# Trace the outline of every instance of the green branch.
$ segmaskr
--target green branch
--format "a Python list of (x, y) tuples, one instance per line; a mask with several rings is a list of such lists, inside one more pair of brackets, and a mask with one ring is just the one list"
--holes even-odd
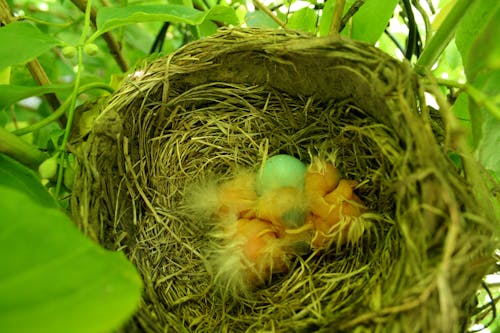
[(485, 94), (485, 93), (468, 83), (463, 84), (455, 81), (445, 79), (437, 78), (436, 81), (439, 85), (458, 89), (466, 93), (479, 107), (483, 107), (495, 117), (500, 119), (500, 108), (493, 102), (491, 97)]
[(454, 35), (459, 22), (465, 15), (468, 9), (476, 0), (458, 0), (434, 35), (430, 40), (418, 60), (415, 66), (416, 72), (422, 75), (426, 73), (434, 65), (441, 54), (450, 42)]
[[(73, 98), (73, 94), (69, 97), (68, 97), (58, 109), (47, 117), (29, 126), (13, 131), (11, 132), (16, 135), (23, 135), (32, 132), (48, 125), (63, 115), (67, 110), (71, 104)], [(79, 95), (89, 90), (96, 89), (101, 89), (113, 94), (114, 90), (110, 86), (104, 83), (96, 82), (97, 83), (92, 83), (81, 86), (78, 90), (78, 95)]]
[(27, 142), (21, 138), (14, 134), (6, 130), (2, 127), (0, 127), (0, 153), (4, 153), (9, 156), (13, 158), (23, 164), (33, 169), (36, 169), (40, 163), (44, 161), (48, 156), (33, 145)]

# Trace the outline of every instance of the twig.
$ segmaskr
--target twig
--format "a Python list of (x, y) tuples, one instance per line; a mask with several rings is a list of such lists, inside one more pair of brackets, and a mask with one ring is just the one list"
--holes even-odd
[[(125, 72), (128, 70), (128, 65), (126, 61), (121, 53), (120, 48), (118, 43), (115, 39), (111, 32), (104, 32), (102, 36), (109, 48), (111, 54), (122, 71)], [(87, 4), (87, 0), (71, 0), (74, 5), (84, 13), (85, 13), (85, 9)], [(96, 27), (96, 18), (97, 14), (96, 9), (92, 7), (90, 15), (90, 18), (94, 27)]]
[(342, 18), (340, 22), (339, 28), (339, 31), (342, 31), (345, 27), (347, 23), (356, 13), (365, 2), (367, 0), (357, 0), (348, 10), (344, 16)]
[(426, 11), (423, 8), (418, 0), (412, 0), (412, 2), (413, 6), (417, 9), (420, 14), (421, 15), (424, 22), (425, 30), (425, 43), (424, 45), (428, 43), (432, 35), (431, 23)]
[[(18, 136), (35, 131), (48, 125), (60, 117), (65, 114), (71, 103), (72, 95), (62, 103), (62, 104), (58, 109), (49, 116), (29, 126), (25, 127), (12, 131), (12, 133)], [(114, 91), (111, 87), (104, 83), (99, 82), (95, 82), (81, 86), (78, 91), (78, 95), (92, 89), (101, 89), (111, 93)]]
[(483, 107), (494, 116), (500, 120), (500, 109), (496, 105), (491, 99), (491, 98), (481, 91), (470, 84), (466, 83), (462, 84), (455, 81), (437, 78), (436, 81), (439, 85), (443, 85), (445, 86), (459, 89), (467, 93), (472, 100), (476, 103), (478, 107)]
[(432, 2), (432, 0), (426, 0), (427, 5), (428, 5), (430, 10), (433, 15), (434, 13), (435, 15), (436, 11)]
[(405, 50), (403, 46), (386, 28), (384, 31), (384, 32), (391, 40), (401, 52), (404, 56), (405, 53)]
[(170, 25), (170, 22), (164, 22), (160, 30), (157, 34), (149, 52), (150, 55), (156, 52), (160, 52), (163, 48), (164, 43), (166, 34)]
[[(489, 322), (479, 329), (471, 330), (468, 332), (478, 332), (488, 327), (494, 323), (497, 316), (496, 307), (496, 303), (500, 300), (500, 296), (494, 297), (490, 289), (486, 283), (482, 281), (482, 285), (488, 295), (488, 296), (490, 300), (484, 305), (479, 308), (477, 313), (476, 313), (478, 316), (475, 321), (482, 320), (490, 313), (491, 313), (491, 318)], [(485, 310), (488, 309), (490, 310), (484, 313), (484, 314), (479, 316), (479, 314)]]
[(441, 112), (441, 116), (446, 128), (446, 133), (448, 133), (445, 144), (444, 143), (445, 147), (451, 147), (456, 150), (460, 150), (461, 148), (466, 146), (463, 141), (465, 140), (465, 135), (462, 126), (458, 122), (455, 116), (451, 110), (450, 106), (448, 102), (439, 87), (437, 79), (427, 70), (426, 77), (430, 84), (427, 85), (426, 90), (432, 94), (435, 98)]
[(332, 21), (330, 27), (330, 35), (334, 36), (335, 37), (339, 37), (340, 31), (340, 25), (343, 12), (345, 5), (345, 0), (336, 0), (336, 1), (334, 9)]
[(408, 36), (405, 55), (405, 59), (411, 60), (413, 54), (419, 55), (418, 35), (418, 31), (411, 4), (409, 0), (402, 0), (403, 4), (404, 11), (406, 14), (408, 22), (407, 23), (409, 31)]
[(286, 24), (282, 21), (275, 15), (274, 16), (273, 12), (269, 9), (263, 4), (258, 0), (253, 0), (254, 3), (256, 7), (263, 11), (280, 26), (283, 28), (286, 28)]

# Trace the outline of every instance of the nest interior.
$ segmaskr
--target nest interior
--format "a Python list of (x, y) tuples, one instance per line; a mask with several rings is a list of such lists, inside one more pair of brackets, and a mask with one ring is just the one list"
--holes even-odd
[[(154, 332), (177, 331), (215, 332), (264, 331), (342, 331), (457, 332), (467, 329), (475, 306), (475, 292), (493, 263), (494, 233), (498, 220), (491, 205), (491, 196), (479, 165), (457, 148), (463, 162), (459, 166), (447, 157), (452, 150), (440, 135), (423, 98), (422, 86), (408, 64), (397, 61), (374, 47), (352, 41), (317, 38), (291, 31), (247, 29), (232, 29), (187, 45), (167, 57), (156, 59), (129, 75), (120, 89), (107, 100), (89, 135), (74, 143), (79, 166), (72, 197), (73, 214), (83, 231), (108, 248), (125, 252), (141, 273), (145, 286), (140, 310), (123, 330)], [(312, 155), (332, 159), (345, 177), (361, 182), (357, 192), (371, 212), (365, 216), (366, 231), (358, 244), (296, 258), (289, 273), (274, 277), (272, 282), (254, 291), (251, 297), (237, 299), (220, 292), (214, 283), (215, 269), (208, 263), (207, 254), (216, 241), (210, 236), (214, 227), (209, 216), (193, 212), (186, 202), (186, 194), (191, 185), (209, 179), (226, 180), (241, 168), (256, 168), (270, 155), (288, 153), (308, 163)]]

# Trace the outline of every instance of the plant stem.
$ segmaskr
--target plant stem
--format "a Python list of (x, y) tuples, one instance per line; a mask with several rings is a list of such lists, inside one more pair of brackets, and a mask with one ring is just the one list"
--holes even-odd
[[(63, 103), (56, 111), (49, 116), (43, 119), (38, 122), (31, 125), (11, 132), (12, 133), (19, 136), (39, 129), (48, 125), (63, 115), (66, 111), (70, 105), (72, 100), (72, 96), (69, 96)], [(94, 89), (101, 89), (112, 93), (113, 89), (108, 85), (100, 82), (95, 82), (97, 83), (92, 83), (81, 86), (78, 91), (78, 95), (89, 90)]]
[(338, 30), (341, 31), (344, 29), (347, 23), (361, 7), (365, 2), (365, 0), (357, 0), (348, 10), (344, 16), (342, 18), (339, 25)]
[(420, 74), (423, 75), (435, 64), (438, 58), (450, 42), (454, 35), (458, 24), (465, 14), (470, 6), (476, 1), (474, 0), (458, 0), (444, 20), (440, 27), (429, 41), (420, 57), (419, 58), (415, 66), (415, 71)]
[(343, 12), (345, 5), (345, 0), (336, 0), (334, 9), (333, 16), (330, 27), (330, 35), (331, 35), (338, 38), (340, 33), (340, 28), (341, 20)]
[(419, 1), (417, 0), (412, 0), (412, 4), (419, 12), (424, 22), (425, 30), (425, 44), (423, 45), (426, 45), (430, 39), (432, 34), (432, 30), (430, 20), (427, 14), (427, 13), (422, 7)]
[(254, 3), (256, 7), (263, 11), (272, 19), (279, 25), (283, 28), (286, 28), (286, 24), (280, 20), (277, 16), (272, 13), (269, 8), (268, 8), (262, 3), (258, 0), (253, 0)]
[[(126, 72), (128, 70), (128, 66), (127, 62), (123, 56), (121, 52), (119, 44), (114, 37), (111, 32), (106, 32), (102, 34), (102, 37), (105, 41), (110, 51), (110, 53), (122, 71), (122, 72)], [(70, 0), (74, 5), (83, 12), (86, 13), (87, 1), (85, 0)], [(90, 19), (93, 25), (96, 26), (96, 21), (97, 13), (95, 9), (91, 7), (90, 15)], [(89, 38), (88, 42), (94, 41), (92, 40), (100, 34), (95, 33), (93, 34), (94, 38)]]
[(73, 92), (70, 97), (70, 106), (68, 114), (68, 121), (65, 130), (61, 146), (59, 147), (61, 154), (59, 157), (59, 164), (57, 182), (56, 181), (55, 197), (58, 198), (59, 196), (63, 180), (64, 167), (64, 162), (66, 158), (66, 148), (71, 132), (73, 119), (75, 114), (76, 104), (80, 87), (83, 65), (83, 49), (90, 26), (91, 22), (92, 0), (87, 0), (85, 11), (85, 18), (84, 25), (77, 50), (78, 62), (78, 69), (75, 80)]
[(9, 132), (2, 127), (0, 127), (0, 152), (10, 156), (21, 163), (33, 169), (36, 169), (40, 163), (44, 161), (48, 156), (37, 148), (16, 135)]
[(459, 89), (463, 91), (468, 94), (468, 95), (479, 107), (483, 107), (495, 117), (500, 119), (500, 108), (496, 106), (496, 104), (490, 99), (492, 98), (488, 96), (480, 90), (471, 85), (467, 83), (463, 84), (455, 81), (442, 79), (435, 79), (438, 84)]

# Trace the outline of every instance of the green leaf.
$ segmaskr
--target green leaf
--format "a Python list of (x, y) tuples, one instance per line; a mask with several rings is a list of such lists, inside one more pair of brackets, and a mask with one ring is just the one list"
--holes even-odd
[(141, 5), (125, 7), (108, 7), (100, 9), (97, 16), (98, 35), (110, 30), (124, 25), (145, 22), (163, 22), (167, 21), (175, 23), (184, 23), (192, 25), (197, 25), (202, 23), (206, 20), (212, 20), (235, 25), (240, 24), (234, 9), (228, 6), (221, 5), (217, 5), (206, 11), (201, 11), (181, 5), (167, 4), (165, 5)]
[(122, 253), (106, 251), (82, 235), (63, 212), (57, 209), (43, 207), (32, 201), (30, 197), (14, 189), (0, 186), (0, 211), (2, 215), (0, 226), (0, 251), (2, 259), (2, 268), (0, 272), (0, 320), (2, 333), (56, 333), (60, 332), (85, 333), (107, 332), (117, 328), (132, 314), (137, 307), (142, 287), (141, 281), (135, 269)]
[(362, 41), (373, 44), (378, 40), (383, 33), (388, 23), (394, 12), (395, 8), (398, 3), (398, 0), (366, 0), (364, 4), (360, 8), (352, 18), (352, 33), (350, 37), (355, 40)]
[(0, 71), (0, 84), (4, 85), (5, 84), (9, 84), (10, 82), (11, 72), (11, 68), (10, 66), (5, 68), (1, 70)]
[(60, 85), (29, 86), (11, 85), (0, 85), (0, 108), (3, 108), (23, 99), (33, 96), (37, 96), (49, 93), (59, 92), (65, 90), (71, 91), (72, 87), (71, 85), (64, 85), (60, 84)]
[(288, 28), (293, 29), (305, 31), (312, 33), (315, 33), (316, 27), (317, 15), (315, 11), (311, 8), (306, 7), (299, 10), (295, 12), (289, 17), (287, 25)]
[[(500, 175), (500, 156), (498, 149), (500, 142), (500, 95), (500, 56), (497, 40), (500, 33), (500, 4), (486, 1), (482, 1), (474, 4), (464, 21), (465, 28), (461, 27), (456, 36), (458, 46), (464, 60), (465, 71), (468, 83), (473, 87), (467, 90), (469, 94), (469, 110), (473, 134), (473, 139), (479, 161), (487, 168)], [(473, 13), (485, 21), (479, 21), (471, 17)]]
[(20, 21), (18, 22), (14, 22), (0, 29), (0, 70), (12, 65), (29, 61), (47, 51), (53, 47), (61, 44), (60, 41), (48, 35), (41, 32), (37, 27), (30, 23), (25, 21)]
[[(326, 1), (326, 2), (319, 20), (319, 36), (325, 36), (329, 35), (335, 4), (335, 0)], [(351, 1), (347, 1), (346, 4), (346, 8), (350, 2), (353, 2)]]
[[(488, 20), (481, 22), (482, 27), (477, 35), (475, 35), (473, 39), (467, 40), (466, 44), (462, 44), (462, 49), (459, 48), (464, 62), (465, 72), (468, 80), (471, 81), (475, 80), (477, 75), (492, 72), (500, 61), (500, 46), (498, 42), (498, 37), (500, 33), (500, 2), (496, 9), (492, 14), (488, 13)], [(464, 36), (457, 33), (457, 47), (458, 45), (459, 37), (464, 39)], [(473, 42), (469, 45), (465, 45), (470, 42)]]
[(8, 156), (0, 153), (0, 186), (18, 190), (29, 196), (31, 200), (43, 206), (55, 208), (58, 204), (42, 185), (39, 176), (34, 172)]
[(500, 175), (500, 155), (498, 147), (500, 147), (500, 119), (494, 117), (489, 113), (485, 113), (482, 124), (482, 135), (477, 147), (476, 152), (478, 159), (485, 168), (493, 171), (496, 175)]
[(257, 10), (259, 11), (248, 12), (246, 16), (246, 20), (245, 20), (248, 27), (263, 28), (279, 28), (279, 26), (277, 22), (276, 22), (270, 17), (265, 13), (263, 11)]
[[(500, 2), (497, 0), (482, 0), (480, 1), (475, 1), (470, 7), (466, 15), (462, 19), (457, 29), (455, 37), (457, 47), (461, 54), (466, 73), (469, 80), (473, 79), (474, 73), (469, 72), (471, 63), (482, 59), (469, 58), (472, 46), (476, 40), (494, 16), (498, 18), (500, 7)], [(498, 43), (494, 43), (486, 46), (489, 48)], [(492, 35), (497, 38), (498, 36)]]

